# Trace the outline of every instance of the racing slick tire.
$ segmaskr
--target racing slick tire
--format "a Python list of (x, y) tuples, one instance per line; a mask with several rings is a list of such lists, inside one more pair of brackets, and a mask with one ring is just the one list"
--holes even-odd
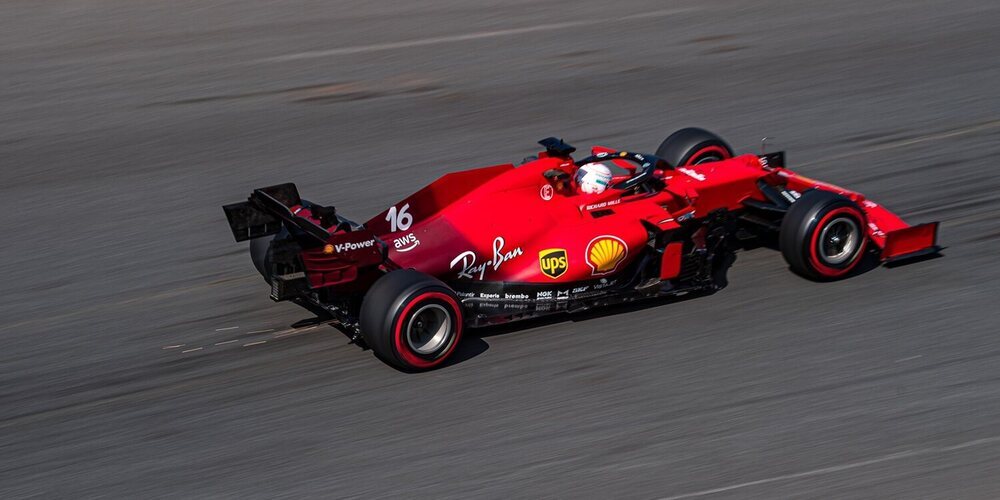
[(460, 340), (463, 328), (463, 313), (461, 303), (453, 291), (441, 281), (426, 274), (413, 270), (396, 270), (388, 273), (377, 280), (364, 296), (360, 313), (360, 326), (362, 335), (366, 343), (380, 359), (390, 365), (405, 371), (424, 371), (440, 366), (453, 352)]
[(867, 243), (865, 215), (855, 202), (837, 193), (815, 189), (806, 192), (792, 204), (782, 221), (779, 234), (779, 247), (783, 256), (793, 271), (807, 278), (819, 281), (829, 281), (844, 278), (861, 263)]
[(274, 239), (276, 235), (271, 235), (254, 238), (250, 240), (250, 252), (251, 260), (256, 270), (264, 277), (265, 281), (270, 282), (270, 267), (268, 261), (267, 256), (271, 243)]
[(674, 167), (681, 167), (733, 158), (734, 154), (729, 145), (720, 136), (700, 128), (690, 127), (676, 131), (665, 139), (657, 149), (655, 155)]

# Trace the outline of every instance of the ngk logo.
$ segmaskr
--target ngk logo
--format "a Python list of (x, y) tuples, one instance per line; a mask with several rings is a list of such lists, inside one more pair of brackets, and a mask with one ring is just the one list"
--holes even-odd
[(347, 242), (333, 245), (336, 252), (341, 253), (347, 251), (353, 251), (372, 247), (376, 244), (374, 239), (357, 242)]

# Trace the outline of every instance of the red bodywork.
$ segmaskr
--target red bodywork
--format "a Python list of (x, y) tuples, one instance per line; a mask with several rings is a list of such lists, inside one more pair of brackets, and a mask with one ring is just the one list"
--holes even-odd
[[(309, 283), (314, 288), (351, 284), (363, 288), (369, 281), (359, 282), (358, 268), (380, 265), (384, 268), (412, 268), (437, 277), (461, 291), (463, 284), (476, 282), (563, 285), (601, 279), (611, 279), (635, 261), (650, 242), (651, 227), (665, 233), (679, 228), (680, 221), (703, 218), (720, 209), (738, 214), (750, 200), (767, 202), (759, 181), (798, 193), (814, 188), (839, 193), (856, 202), (864, 212), (869, 239), (885, 261), (935, 248), (937, 223), (911, 227), (893, 213), (855, 192), (802, 176), (780, 166), (769, 166), (766, 158), (748, 154), (717, 162), (655, 171), (663, 189), (636, 194), (610, 189), (599, 195), (580, 194), (552, 183), (544, 174), (557, 168), (571, 175), (576, 167), (569, 157), (549, 157), (542, 153), (539, 159), (517, 166), (506, 164), (448, 174), (367, 221), (361, 231), (332, 233), (326, 248), (304, 251), (303, 260)], [(675, 243), (663, 247), (658, 276), (666, 281), (681, 271), (682, 245)], [(606, 148), (594, 148), (593, 153), (613, 151)], [(620, 162), (621, 166), (634, 169), (636, 165)]]

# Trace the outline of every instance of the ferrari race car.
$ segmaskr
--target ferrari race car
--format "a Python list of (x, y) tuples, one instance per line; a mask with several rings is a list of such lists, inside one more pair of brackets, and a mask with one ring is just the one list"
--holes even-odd
[[(910, 226), (898, 216), (859, 193), (799, 175), (785, 167), (784, 152), (735, 155), (725, 141), (704, 129), (684, 128), (667, 137), (653, 155), (594, 146), (590, 155), (574, 161), (575, 148), (554, 137), (541, 140), (544, 151), (518, 165), (505, 164), (447, 174), (360, 225), (340, 215), (334, 208), (301, 199), (294, 183), (255, 189), (247, 201), (223, 207), (236, 241), (250, 241), (251, 261), (270, 286), (273, 301), (292, 301), (317, 315), (315, 322), (330, 322), (387, 363), (405, 371), (427, 370), (441, 365), (454, 351), (465, 329), (557, 313), (572, 313), (600, 306), (648, 298), (712, 292), (725, 285), (725, 274), (739, 249), (767, 246), (779, 249), (792, 271), (816, 281), (838, 280), (857, 272), (861, 263), (894, 262), (937, 253), (937, 222)], [(595, 164), (604, 165), (609, 176), (602, 192), (581, 192), (577, 172)]]

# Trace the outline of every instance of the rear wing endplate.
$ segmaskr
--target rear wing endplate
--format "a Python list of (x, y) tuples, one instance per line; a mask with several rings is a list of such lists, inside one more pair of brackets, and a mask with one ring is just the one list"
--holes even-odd
[(294, 183), (286, 183), (254, 190), (246, 202), (225, 205), (223, 208), (235, 239), (239, 242), (254, 238), (276, 234), (281, 230), (283, 223), (293, 232), (303, 234), (321, 244), (328, 240), (330, 233), (312, 220), (299, 216), (293, 211), (293, 207), (302, 206), (302, 201)]

